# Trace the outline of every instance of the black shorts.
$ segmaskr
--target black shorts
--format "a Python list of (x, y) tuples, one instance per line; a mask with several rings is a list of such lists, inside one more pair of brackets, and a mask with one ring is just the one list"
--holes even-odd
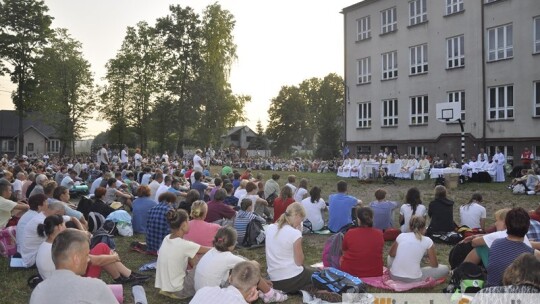
[(304, 288), (312, 284), (311, 277), (315, 270), (311, 268), (304, 267), (304, 270), (298, 275), (294, 277), (288, 279), (277, 281), (272, 281), (274, 289), (280, 290), (286, 293), (295, 293)]

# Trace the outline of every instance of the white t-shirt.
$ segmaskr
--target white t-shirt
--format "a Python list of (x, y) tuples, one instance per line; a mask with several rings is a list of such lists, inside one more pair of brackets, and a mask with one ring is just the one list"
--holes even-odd
[[(404, 225), (401, 226), (401, 233), (410, 232), (409, 226), (409, 222), (412, 216), (412, 212), (413, 212), (411, 207), (410, 204), (403, 204), (400, 208), (400, 215), (403, 215), (404, 219)], [(417, 205), (415, 216), (426, 216), (427, 210), (425, 206), (423, 205)]]
[(37, 230), (37, 226), (43, 223), (46, 217), (44, 213), (40, 212), (31, 219), (26, 226), (24, 230), (23, 237), (23, 243), (21, 247), (21, 255), (24, 263), (26, 267), (30, 267), (34, 265), (36, 261), (36, 255), (40, 245), (44, 242), (46, 238), (38, 235)]
[(5, 228), (8, 222), (11, 217), (11, 212), (17, 205), (17, 203), (10, 200), (4, 198), (4, 197), (0, 196), (0, 228)]
[[(491, 247), (492, 243), (497, 239), (504, 238), (508, 236), (507, 231), (505, 230), (503, 231), (498, 231), (484, 235), (482, 236), (488, 248)], [(525, 234), (524, 238), (523, 243), (525, 243), (527, 246), (532, 247), (530, 242), (527, 236)]]
[(108, 164), (107, 158), (108, 160), (108, 154), (107, 150), (103, 147), (99, 150), (98, 159), (98, 163), (103, 163)]
[(155, 195), (156, 194), (159, 187), (160, 187), (160, 183), (155, 180), (154, 180), (147, 186), (149, 186), (151, 193), (150, 198), (152, 198), (157, 201), (157, 199)]
[(265, 229), (266, 237), (266, 244), (265, 248), (267, 264), (267, 272), (271, 281), (278, 281), (292, 278), (298, 275), (303, 271), (303, 267), (295, 264), (294, 257), (293, 245), (295, 241), (302, 237), (302, 233), (289, 225), (284, 225), (279, 231), (277, 224), (271, 224)]
[(169, 159), (169, 156), (167, 154), (163, 154), (162, 156), (162, 160), (167, 163), (168, 163)]
[(33, 210), (29, 210), (23, 214), (19, 220), (16, 227), (16, 234), (17, 252), (21, 253), (21, 248), (22, 244), (24, 241), (24, 230), (26, 226), (31, 219), (38, 214), (38, 212)]
[(306, 211), (306, 217), (312, 224), (312, 229), (315, 231), (322, 229), (324, 225), (324, 221), (322, 215), (322, 210), (326, 209), (325, 201), (321, 198), (318, 202), (312, 204), (310, 196), (301, 201), (301, 202), (304, 207)]
[(245, 260), (244, 259), (229, 252), (221, 252), (214, 248), (213, 248), (205, 254), (203, 256), (200, 260), (195, 270), (195, 290), (197, 291), (204, 287), (212, 287), (217, 286), (219, 287), (227, 281), (229, 276), (229, 271), (237, 264)]
[(481, 228), (480, 219), (486, 219), (486, 209), (482, 206), (476, 202), (472, 202), (472, 203), (468, 205), (460, 206), (459, 210), (460, 212), (461, 225), (465, 225), (471, 228)]
[(304, 200), (304, 195), (308, 194), (308, 191), (306, 189), (302, 188), (297, 188), (297, 189), (293, 196), (296, 202), (302, 202), (303, 198)]
[(292, 192), (295, 193), (297, 188), (297, 187), (290, 183), (288, 183), (284, 185), (290, 188), (291, 188)]
[(45, 241), (40, 246), (37, 252), (36, 259), (36, 265), (38, 269), (39, 273), (43, 279), (47, 279), (52, 273), (55, 269), (54, 263), (52, 259), (52, 254), (51, 252), (52, 248), (52, 244)]
[(12, 185), (13, 191), (13, 192), (22, 191), (22, 181), (18, 179), (15, 179)]
[(142, 164), (142, 156), (138, 153), (137, 152), (134, 156), (134, 162), (136, 167), (140, 167)]
[(172, 240), (170, 234), (165, 237), (159, 250), (156, 267), (155, 287), (168, 292), (175, 292), (182, 291), (189, 258), (193, 258), (197, 253), (201, 245), (180, 238), (173, 238)]
[(426, 251), (433, 246), (433, 242), (429, 237), (422, 236), (422, 240), (418, 240), (413, 232), (401, 233), (396, 239), (398, 245), (396, 255), (392, 264), (390, 271), (393, 275), (404, 278), (417, 279), (423, 276), (420, 265)]
[(205, 287), (198, 291), (189, 303), (192, 304), (223, 303), (234, 304), (247, 304), (241, 293), (238, 289), (231, 285), (226, 288), (214, 287)]
[(157, 202), (160, 195), (163, 193), (167, 192), (170, 187), (165, 185), (166, 184), (160, 184), (158, 189), (156, 191), (154, 198), (155, 201)]
[(121, 152), (121, 163), (127, 163), (128, 161), (128, 155), (127, 151), (123, 149)]
[(95, 180), (94, 181), (91, 186), (89, 193), (90, 194), (95, 194), (95, 190), (99, 187), (103, 179), (103, 177), (100, 177)]
[(74, 185), (74, 180), (68, 175), (67, 175), (62, 179), (61, 183), (61, 187), (62, 186), (68, 189), (72, 188)]
[(195, 156), (193, 158), (193, 167), (194, 171), (202, 172), (203, 171), (203, 167), (201, 166), (200, 162), (202, 162), (202, 158), (199, 155), (195, 154)]
[(247, 195), (247, 193), (246, 189), (243, 189), (237, 188), (235, 192), (234, 191), (234, 196), (239, 199), (239, 203), (238, 203), (240, 206), (241, 198), (242, 198)]

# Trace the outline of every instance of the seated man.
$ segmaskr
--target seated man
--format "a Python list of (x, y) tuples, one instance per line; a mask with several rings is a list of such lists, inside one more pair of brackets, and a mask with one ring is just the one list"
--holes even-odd
[[(33, 291), (29, 303), (118, 303), (110, 288), (100, 279), (81, 277), (86, 271), (89, 259), (89, 243), (87, 235), (84, 232), (73, 229), (67, 229), (59, 234), (52, 243), (52, 256), (56, 269), (49, 278), (40, 283)], [(68, 281), (70, 288), (65, 288)]]
[(352, 209), (357, 206), (361, 206), (362, 201), (354, 197), (347, 194), (347, 184), (344, 180), (337, 182), (337, 189), (338, 193), (329, 195), (329, 222), (328, 227), (331, 232), (338, 232), (352, 224)]
[(419, 161), (418, 166), (414, 172), (414, 180), (424, 180), (426, 176), (426, 175), (429, 171), (431, 166), (429, 159), (426, 158), (426, 156), (422, 156), (422, 159)]

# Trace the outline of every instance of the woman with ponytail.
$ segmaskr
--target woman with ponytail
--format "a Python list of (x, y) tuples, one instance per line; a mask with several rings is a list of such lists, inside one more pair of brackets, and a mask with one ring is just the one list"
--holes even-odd
[(197, 265), (196, 255), (205, 253), (211, 249), (184, 239), (184, 237), (189, 231), (189, 217), (186, 211), (182, 209), (170, 209), (165, 215), (167, 221), (170, 228), (170, 234), (165, 236), (159, 249), (156, 270), (155, 287), (160, 289), (160, 294), (175, 299), (183, 299), (191, 297), (195, 294), (193, 283), (194, 279), (194, 270), (187, 271), (188, 262), (193, 267)]
[(201, 200), (198, 200), (192, 203), (190, 216), (192, 218), (189, 222), (189, 232), (185, 235), (184, 239), (198, 244), (202, 246), (212, 247), (212, 242), (216, 233), (221, 226), (217, 224), (213, 223), (209, 223), (205, 221), (206, 216), (208, 211), (207, 203)]
[[(413, 216), (409, 222), (409, 226), (410, 232), (400, 234), (390, 249), (387, 261), (387, 265), (390, 269), (390, 275), (393, 280), (404, 282), (413, 282), (422, 281), (430, 277), (434, 279), (438, 279), (446, 277), (450, 271), (447, 265), (439, 265), (433, 241), (429, 238), (424, 236), (426, 229), (426, 218), (419, 216)], [(429, 266), (421, 267), (421, 262), (427, 250), (428, 260), (429, 258)]]
[(405, 199), (405, 203), (400, 207), (400, 215), (399, 220), (401, 227), (401, 233), (410, 232), (409, 227), (409, 222), (412, 216), (420, 216), (425, 218), (427, 215), (427, 209), (422, 203), (420, 196), (420, 191), (415, 187), (408, 189)]
[(276, 223), (268, 226), (265, 231), (266, 235), (266, 244), (265, 249), (267, 264), (267, 272), (274, 287), (287, 293), (292, 293), (297, 292), (306, 286), (311, 284), (311, 276), (314, 271), (303, 266), (304, 260), (304, 256), (302, 248), (302, 233), (303, 227), (302, 223), (306, 216), (305, 208), (299, 203), (295, 202), (288, 206), (284, 213), (277, 219)]
[(42, 278), (45, 279), (49, 277), (55, 269), (55, 264), (53, 263), (51, 251), (52, 249), (52, 244), (57, 235), (61, 232), (66, 229), (62, 215), (51, 215), (44, 219), (44, 224), (39, 224), (37, 228), (38, 235), (42, 237), (47, 237), (46, 241), (41, 244), (37, 252), (36, 259), (36, 264), (39, 273)]
[(486, 208), (481, 205), (483, 198), (480, 193), (474, 193), (468, 203), (461, 205), (459, 209), (460, 213), (461, 226), (465, 225), (470, 228), (479, 228), (485, 231)]

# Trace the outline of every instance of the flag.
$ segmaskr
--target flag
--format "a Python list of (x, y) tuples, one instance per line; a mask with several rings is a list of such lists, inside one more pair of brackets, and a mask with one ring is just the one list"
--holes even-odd
[(345, 158), (350, 152), (348, 145), (346, 145), (343, 149), (343, 158)]

